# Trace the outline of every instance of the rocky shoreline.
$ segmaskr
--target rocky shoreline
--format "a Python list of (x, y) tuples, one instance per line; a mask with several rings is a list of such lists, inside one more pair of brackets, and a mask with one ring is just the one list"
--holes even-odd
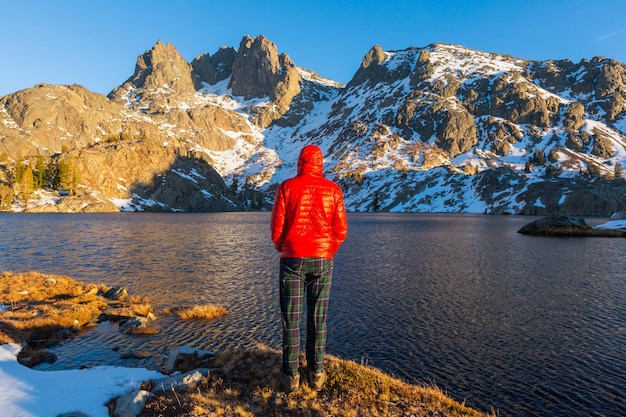
[[(476, 411), (451, 398), (436, 387), (409, 384), (385, 374), (377, 369), (328, 355), (325, 361), (329, 377), (323, 390), (317, 393), (305, 385), (297, 392), (289, 394), (282, 391), (279, 379), (281, 353), (262, 346), (252, 350), (214, 353), (183, 346), (171, 351), (161, 377), (135, 383), (133, 388), (121, 395), (107, 396), (108, 415), (115, 417), (155, 416), (174, 417), (185, 415), (219, 415), (230, 416), (253, 415), (293, 416), (298, 415), (341, 415), (434, 416), (462, 416), (475, 417), (496, 415)], [(37, 353), (45, 352), (46, 338), (54, 344), (65, 342), (79, 331), (87, 331), (102, 321), (119, 321), (121, 331), (130, 332), (137, 337), (150, 337), (151, 332), (139, 330), (154, 323), (157, 319), (145, 299), (134, 297), (132, 301), (142, 307), (133, 314), (111, 311), (120, 307), (116, 301), (125, 300), (122, 304), (128, 305), (130, 296), (123, 288), (85, 285), (69, 278), (36, 273), (16, 274), (5, 272), (0, 275), (0, 345), (10, 344), (20, 359), (20, 350), (31, 351), (19, 360), (24, 370), (36, 365)], [(57, 417), (85, 417), (93, 414), (76, 407), (76, 397), (69, 391), (64, 393), (63, 412), (53, 411)], [(13, 375), (0, 372), (0, 386), (20, 384), (19, 376), (24, 372), (12, 366)], [(72, 320), (63, 322), (56, 314), (60, 311), (70, 311)], [(7, 398), (5, 404), (10, 415), (15, 399)], [(55, 371), (38, 371), (37, 375), (52, 375)], [(88, 372), (96, 368), (76, 369), (75, 373)], [(0, 361), (0, 371), (4, 371), (6, 365)], [(78, 314), (79, 309), (87, 309), (86, 314)], [(37, 390), (47, 390), (44, 382)], [(20, 390), (7, 391), (19, 396)]]

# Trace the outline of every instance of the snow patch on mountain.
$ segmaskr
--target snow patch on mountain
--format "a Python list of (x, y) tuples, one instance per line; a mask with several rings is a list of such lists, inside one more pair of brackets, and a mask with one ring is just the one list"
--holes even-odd
[(526, 65), (526, 61), (508, 56), (492, 53), (481, 52), (462, 47), (457, 45), (439, 44), (435, 44), (430, 48), (431, 56), (430, 62), (435, 66), (436, 70), (430, 78), (430, 82), (433, 83), (438, 80), (444, 78), (446, 74), (451, 74), (458, 78), (463, 79), (468, 83), (478, 79), (512, 71), (523, 72)]

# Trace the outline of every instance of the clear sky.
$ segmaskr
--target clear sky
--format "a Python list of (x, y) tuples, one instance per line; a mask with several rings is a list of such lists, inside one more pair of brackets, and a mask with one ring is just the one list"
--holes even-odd
[(364, 55), (375, 43), (387, 50), (423, 47), (435, 42), (452, 43), (478, 50), (512, 55), (519, 58), (540, 60), (570, 58), (573, 62), (602, 55), (626, 63), (626, 0), (366, 0), (253, 0), (0, 0), (0, 96), (33, 86), (41, 82), (56, 84), (80, 84), (95, 92), (107, 94), (132, 75), (137, 57), (153, 47), (158, 40), (174, 45), (188, 62), (201, 53), (213, 54), (223, 45), (237, 48), (243, 36), (263, 34), (277, 45), (279, 53), (287, 53), (297, 65), (314, 71), (325, 77), (347, 83), (358, 68)]

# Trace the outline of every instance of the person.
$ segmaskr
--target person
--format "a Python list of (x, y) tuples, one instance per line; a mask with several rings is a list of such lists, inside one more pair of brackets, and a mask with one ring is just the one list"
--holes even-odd
[(323, 362), (326, 342), (326, 321), (333, 270), (333, 257), (347, 236), (348, 227), (342, 191), (337, 184), (323, 177), (323, 153), (317, 146), (307, 145), (301, 150), (297, 163), (297, 175), (281, 183), (277, 190), (271, 216), (271, 237), (275, 247), (280, 253), (279, 288), (282, 323), (283, 350), (281, 372), (281, 382), (288, 393), (299, 389), (300, 377), (299, 367), (300, 327), (305, 293), (307, 306), (306, 347), (306, 368), (303, 373), (308, 378), (310, 387), (316, 391), (320, 391), (326, 379)]

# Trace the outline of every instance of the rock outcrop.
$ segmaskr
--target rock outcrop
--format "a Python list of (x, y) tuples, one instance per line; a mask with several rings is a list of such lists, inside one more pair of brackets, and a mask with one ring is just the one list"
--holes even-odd
[[(180, 55), (175, 46), (168, 44), (164, 44), (159, 40), (152, 49), (139, 56), (136, 63), (134, 74), (121, 86), (114, 89), (108, 96), (114, 101), (124, 102), (128, 93), (140, 90), (149, 96), (153, 92), (164, 92), (184, 95), (194, 93), (199, 86), (194, 80), (192, 73), (192, 66)], [(142, 102), (141, 97), (137, 101)]]
[(219, 174), (204, 161), (192, 158), (177, 158), (167, 171), (157, 175), (146, 183), (136, 183), (133, 187), (133, 194), (135, 198), (135, 206), (140, 206), (143, 211), (205, 212), (245, 211), (245, 207), (232, 190), (228, 188)]
[(65, 86), (59, 85), (40, 84), (32, 88), (23, 90), (0, 98), (0, 120), (8, 129), (2, 128), (0, 138), (0, 153), (6, 152), (13, 157), (38, 154), (49, 156), (67, 149), (81, 148), (114, 137), (116, 138), (128, 131), (142, 130), (132, 118), (124, 117), (124, 106), (109, 101), (104, 95), (91, 92), (80, 85)]
[(120, 208), (108, 199), (104, 199), (91, 195), (81, 195), (79, 196), (67, 196), (59, 197), (55, 203), (38, 205), (32, 208), (28, 207), (23, 212), (32, 213), (103, 213), (118, 212)]
[(387, 70), (383, 67), (380, 64), (385, 60), (386, 56), (380, 45), (375, 45), (364, 57), (359, 68), (351, 80), (346, 86), (346, 88), (356, 87), (368, 81), (372, 86), (381, 81)]
[(519, 229), (518, 233), (530, 235), (547, 236), (561, 236), (584, 237), (626, 237), (626, 231), (615, 229), (599, 229), (589, 226), (583, 218), (578, 218), (566, 216), (551, 216), (534, 221)]
[(255, 124), (261, 127), (266, 127), (273, 121), (279, 118), (286, 113), (292, 100), (300, 91), (300, 86), (302, 79), (295, 65), (287, 54), (278, 54), (276, 45), (262, 35), (255, 38), (246, 36), (242, 39), (239, 49), (232, 66), (232, 76), (229, 86), (234, 96), (241, 96), (247, 99), (268, 97), (273, 106), (255, 106), (253, 110)]

